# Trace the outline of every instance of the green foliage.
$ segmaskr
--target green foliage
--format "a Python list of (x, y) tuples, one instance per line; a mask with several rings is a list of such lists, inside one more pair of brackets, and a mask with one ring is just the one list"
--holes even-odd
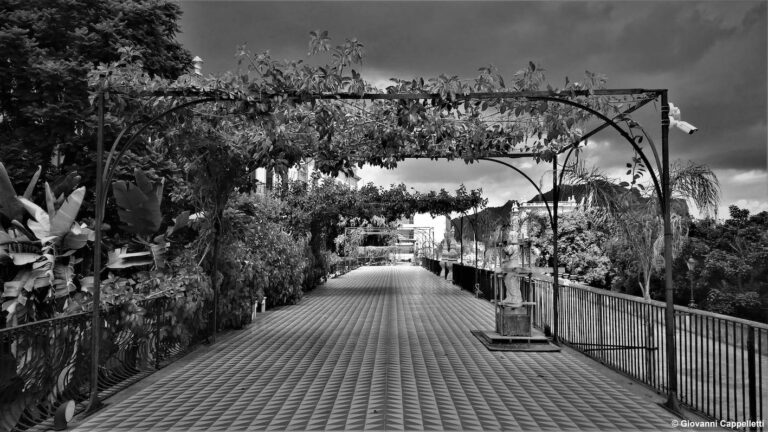
[(225, 211), (222, 225), (226, 247), (222, 249), (220, 271), (222, 279), (219, 303), (219, 309), (222, 327), (241, 327), (250, 315), (252, 306), (256, 300), (266, 296), (269, 306), (276, 306), (296, 303), (302, 297), (302, 285), (307, 270), (306, 239), (296, 239), (286, 232), (280, 224), (270, 220), (275, 215), (274, 210), (279, 204), (272, 199), (253, 195), (238, 195), (233, 203), (233, 207)]
[[(91, 189), (94, 184), (94, 155), (92, 151), (96, 129), (88, 92), (88, 72), (99, 63), (119, 61), (121, 47), (131, 47), (131, 52), (142, 61), (142, 69), (152, 75), (174, 79), (191, 67), (191, 56), (173, 37), (179, 30), (177, 22), (181, 12), (177, 4), (168, 1), (108, 0), (96, 2), (84, 0), (53, 1), (41, 0), (8, 0), (3, 2), (3, 17), (0, 29), (0, 58), (5, 59), (0, 66), (0, 124), (0, 160), (5, 161), (11, 177), (18, 180), (31, 178), (38, 166), (42, 165), (42, 178), (50, 180), (65, 171), (77, 170), (87, 174), (85, 184)], [(117, 133), (109, 126), (105, 131), (106, 143), (110, 142)], [(108, 123), (119, 123), (118, 119), (110, 117)]]
[[(12, 189), (3, 192), (29, 214), (27, 218), (10, 211), (4, 215), (14, 218), (7, 230), (0, 225), (0, 258), (5, 258), (3, 275), (2, 311), (10, 326), (49, 317), (69, 309), (69, 298), (81, 292), (82, 281), (79, 270), (84, 248), (89, 241), (93, 241), (93, 232), (84, 225), (80, 225), (75, 222), (85, 195), (85, 187), (80, 187), (67, 196), (55, 197), (49, 184), (45, 184), (45, 199), (47, 211), (27, 198), (31, 195), (39, 175), (35, 175), (24, 193), (27, 197), (16, 197)], [(0, 183), (0, 189), (7, 189), (11, 183), (0, 163)], [(13, 208), (7, 205), (6, 210)]]
[[(560, 263), (566, 267), (566, 272), (574, 275), (583, 276), (585, 283), (598, 287), (609, 287), (611, 280), (615, 273), (610, 259), (607, 253), (608, 245), (611, 235), (602, 229), (595, 223), (593, 211), (576, 210), (558, 216), (558, 250)], [(531, 239), (533, 246), (551, 256), (553, 252), (552, 245), (552, 232), (550, 227), (540, 231), (542, 225), (536, 224), (530, 224), (534, 229)]]
[[(358, 190), (354, 190), (327, 177), (322, 179), (316, 173), (309, 183), (299, 181), (290, 183), (289, 192), (284, 197), (285, 206), (281, 208), (284, 217), (294, 233), (309, 233), (314, 266), (311, 275), (315, 284), (326, 275), (329, 264), (325, 261), (324, 251), (336, 248), (335, 239), (342, 235), (344, 226), (360, 226), (381, 219), (384, 224), (418, 213), (447, 214), (456, 211), (465, 211), (477, 205), (484, 205), (485, 201), (480, 190), (473, 190), (468, 194), (462, 184), (454, 196), (446, 191), (422, 193), (416, 191), (410, 192), (404, 184), (392, 185), (387, 189), (370, 184), (365, 185)], [(348, 256), (354, 253), (349, 245), (343, 252)]]
[(742, 292), (731, 288), (712, 288), (708, 293), (706, 299), (707, 309), (713, 312), (751, 319), (759, 319), (761, 303), (758, 293), (753, 291)]
[[(623, 276), (619, 282), (630, 280), (637, 281), (645, 299), (651, 298), (653, 274), (664, 266), (663, 253), (663, 219), (658, 197), (654, 187), (641, 187), (640, 174), (631, 169), (628, 173), (633, 175), (632, 182), (619, 182), (606, 176), (597, 170), (588, 170), (582, 165), (578, 164), (569, 168), (567, 173), (571, 180), (586, 185), (589, 191), (589, 204), (594, 210), (598, 223), (610, 229), (618, 247), (611, 248), (620, 252), (613, 257), (613, 264)], [(671, 218), (673, 258), (680, 256), (687, 234), (690, 217), (688, 210), (688, 200), (705, 213), (715, 210), (719, 201), (719, 184), (716, 176), (709, 167), (690, 162), (686, 164), (676, 161), (670, 165)], [(624, 285), (621, 291), (632, 291), (631, 287)]]
[(161, 208), (163, 185), (163, 180), (158, 184), (153, 184), (142, 170), (135, 168), (136, 183), (121, 181), (114, 182), (112, 186), (115, 199), (118, 206), (118, 214), (121, 221), (125, 224), (122, 228), (130, 233), (148, 236), (158, 231), (162, 222)]
[[(678, 261), (681, 277), (679, 284), (687, 287), (692, 276), (695, 300), (708, 310), (761, 321), (768, 322), (764, 310), (768, 304), (768, 212), (763, 212), (750, 216), (749, 211), (730, 205), (730, 218), (721, 223), (710, 219), (692, 222), (690, 229), (689, 238)], [(689, 271), (685, 263), (692, 258), (694, 263), (694, 269)]]
[[(253, 145), (263, 149), (256, 164), (282, 174), (302, 158), (311, 157), (321, 172), (335, 175), (340, 172), (351, 173), (353, 167), (367, 164), (392, 168), (407, 157), (461, 158), (469, 163), (480, 157), (520, 150), (535, 152), (537, 159), (550, 160), (556, 152), (578, 140), (582, 134), (581, 125), (591, 117), (587, 112), (568, 105), (532, 98), (509, 99), (501, 97), (504, 92), (544, 90), (545, 82), (543, 69), (531, 63), (516, 75), (507, 88), (499, 71), (494, 66), (479, 69), (481, 73), (474, 81), (446, 75), (408, 80), (392, 79), (394, 84), (386, 89), (387, 93), (403, 95), (431, 94), (421, 99), (354, 99), (350, 96), (381, 92), (364, 81), (355, 67), (363, 62), (364, 46), (354, 38), (333, 47), (327, 32), (311, 32), (309, 55), (322, 54), (328, 63), (315, 66), (299, 61), (275, 61), (268, 53), (252, 54), (243, 46), (238, 53), (238, 71), (218, 77), (184, 77), (174, 82), (143, 73), (139, 64), (126, 56), (122, 61), (100, 66), (90, 74), (91, 90), (118, 90), (109, 93), (109, 112), (121, 116), (135, 111), (131, 101), (144, 96), (156, 111), (174, 106), (180, 97), (206, 96), (231, 103), (216, 104), (219, 115), (241, 117), (241, 131), (259, 130), (253, 137)], [(567, 81), (562, 90), (546, 85), (548, 95), (581, 103), (610, 115), (617, 111), (609, 97), (595, 96), (591, 91), (605, 87), (605, 77), (589, 72), (582, 83)], [(473, 100), (468, 96), (471, 92), (500, 93), (499, 99)]]

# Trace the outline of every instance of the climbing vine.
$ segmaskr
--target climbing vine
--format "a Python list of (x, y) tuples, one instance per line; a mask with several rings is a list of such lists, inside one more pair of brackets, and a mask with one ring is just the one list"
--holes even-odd
[[(138, 118), (178, 106), (194, 98), (208, 100), (212, 106), (206, 115), (234, 117), (243, 130), (257, 131), (251, 138), (251, 145), (262, 149), (260, 166), (283, 171), (305, 157), (314, 158), (318, 170), (327, 174), (351, 173), (353, 167), (368, 164), (389, 168), (408, 157), (463, 159), (469, 163), (481, 157), (524, 151), (532, 153), (537, 160), (550, 160), (558, 152), (580, 140), (591, 114), (579, 108), (547, 99), (552, 98), (578, 103), (610, 116), (617, 113), (624, 104), (655, 97), (653, 92), (617, 96), (600, 90), (605, 88), (606, 76), (588, 71), (581, 82), (566, 80), (561, 90), (546, 84), (544, 69), (532, 62), (513, 75), (509, 85), (495, 66), (480, 67), (477, 78), (467, 79), (445, 75), (430, 78), (392, 79), (393, 84), (384, 91), (375, 88), (364, 80), (356, 69), (364, 60), (363, 44), (353, 38), (333, 47), (326, 32), (312, 32), (309, 47), (310, 56), (327, 56), (325, 65), (313, 66), (299, 60), (276, 61), (267, 52), (255, 54), (242, 47), (238, 53), (239, 69), (221, 76), (184, 76), (173, 82), (141, 71), (141, 63), (126, 49), (122, 61), (99, 66), (89, 75), (94, 98), (99, 91), (107, 92), (109, 111), (114, 115)], [(177, 118), (182, 122), (193, 108), (185, 108)], [(148, 102), (137, 106), (137, 99)]]

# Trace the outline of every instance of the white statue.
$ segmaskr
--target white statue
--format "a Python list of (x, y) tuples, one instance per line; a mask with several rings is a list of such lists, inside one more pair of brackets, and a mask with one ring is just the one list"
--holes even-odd
[(507, 240), (508, 245), (504, 248), (505, 258), (501, 265), (501, 269), (505, 272), (504, 281), (507, 291), (507, 296), (502, 301), (502, 303), (511, 307), (521, 307), (523, 302), (519, 280), (514, 271), (515, 268), (520, 266), (520, 255), (519, 248), (520, 234), (519, 230), (520, 224), (520, 219), (519, 206), (515, 202), (511, 210), (510, 231)]

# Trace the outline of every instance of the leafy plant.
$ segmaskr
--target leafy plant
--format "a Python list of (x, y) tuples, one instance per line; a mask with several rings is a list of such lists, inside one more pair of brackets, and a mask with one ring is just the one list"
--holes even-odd
[[(81, 290), (77, 282), (79, 278), (75, 266), (83, 260), (74, 254), (93, 239), (93, 231), (85, 226), (75, 223), (85, 195), (85, 187), (77, 188), (67, 196), (62, 195), (57, 198), (49, 184), (45, 182), (45, 199), (47, 211), (29, 200), (39, 175), (35, 175), (21, 198), (14, 195), (8, 202), (15, 202), (30, 215), (25, 228), (12, 206), (7, 205), (5, 216), (14, 217), (11, 227), (7, 230), (0, 228), (0, 256), (8, 256), (18, 268), (14, 277), (4, 283), (2, 310), (6, 312), (8, 322), (15, 323), (29, 315), (30, 320), (37, 319), (38, 312), (48, 316), (52, 313), (43, 311), (52, 309), (55, 299), (65, 298), (59, 311), (68, 309), (69, 296)], [(0, 187), (4, 196), (11, 197), (12, 190), (6, 190), (11, 183), (0, 163)]]
[(134, 172), (136, 183), (125, 181), (117, 181), (113, 183), (114, 196), (118, 206), (118, 214), (124, 230), (135, 235), (134, 241), (149, 250), (128, 253), (128, 247), (122, 247), (109, 252), (108, 268), (116, 269), (137, 266), (152, 265), (159, 270), (164, 268), (166, 264), (166, 253), (169, 245), (168, 238), (183, 228), (187, 226), (189, 219), (189, 212), (185, 211), (174, 220), (174, 224), (170, 226), (163, 232), (159, 234), (163, 219), (161, 209), (164, 180), (157, 182), (152, 182), (142, 170), (137, 168)]

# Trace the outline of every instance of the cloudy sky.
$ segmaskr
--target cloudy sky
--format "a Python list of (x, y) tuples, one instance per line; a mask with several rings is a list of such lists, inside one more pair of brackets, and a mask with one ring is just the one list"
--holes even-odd
[[(493, 2), (477, 1), (431, 2), (331, 2), (182, 1), (181, 41), (193, 54), (204, 58), (204, 73), (221, 73), (234, 67), (236, 46), (246, 43), (252, 52), (269, 51), (275, 59), (306, 59), (310, 30), (328, 30), (334, 43), (356, 36), (365, 46), (367, 53), (362, 70), (365, 79), (383, 86), (390, 77), (410, 79), (445, 74), (474, 79), (479, 67), (494, 63), (508, 79), (531, 60), (545, 68), (548, 81), (555, 87), (563, 85), (565, 76), (577, 82), (586, 69), (606, 74), (611, 88), (668, 88), (671, 101), (682, 109), (682, 118), (700, 129), (693, 135), (686, 135), (674, 129), (670, 131), (670, 158), (709, 164), (716, 171), (722, 186), (721, 216), (727, 215), (727, 205), (734, 204), (756, 211), (768, 209), (767, 81), (768, 21), (765, 1), (704, 1), (700, 2), (598, 1)], [(403, 182), (419, 190), (454, 189), (462, 182), (469, 188), (482, 187), (491, 205), (501, 205), (509, 199), (528, 200), (536, 191), (510, 169), (487, 162), (473, 163), (411, 160), (390, 171), (368, 167), (359, 172), (364, 181), (385, 185)], [(592, 138), (582, 157), (618, 177), (632, 153), (616, 133), (606, 130)], [(648, 106), (634, 116), (659, 142), (658, 107)], [(531, 177), (550, 188), (548, 167), (520, 160), (513, 163), (527, 169)]]

